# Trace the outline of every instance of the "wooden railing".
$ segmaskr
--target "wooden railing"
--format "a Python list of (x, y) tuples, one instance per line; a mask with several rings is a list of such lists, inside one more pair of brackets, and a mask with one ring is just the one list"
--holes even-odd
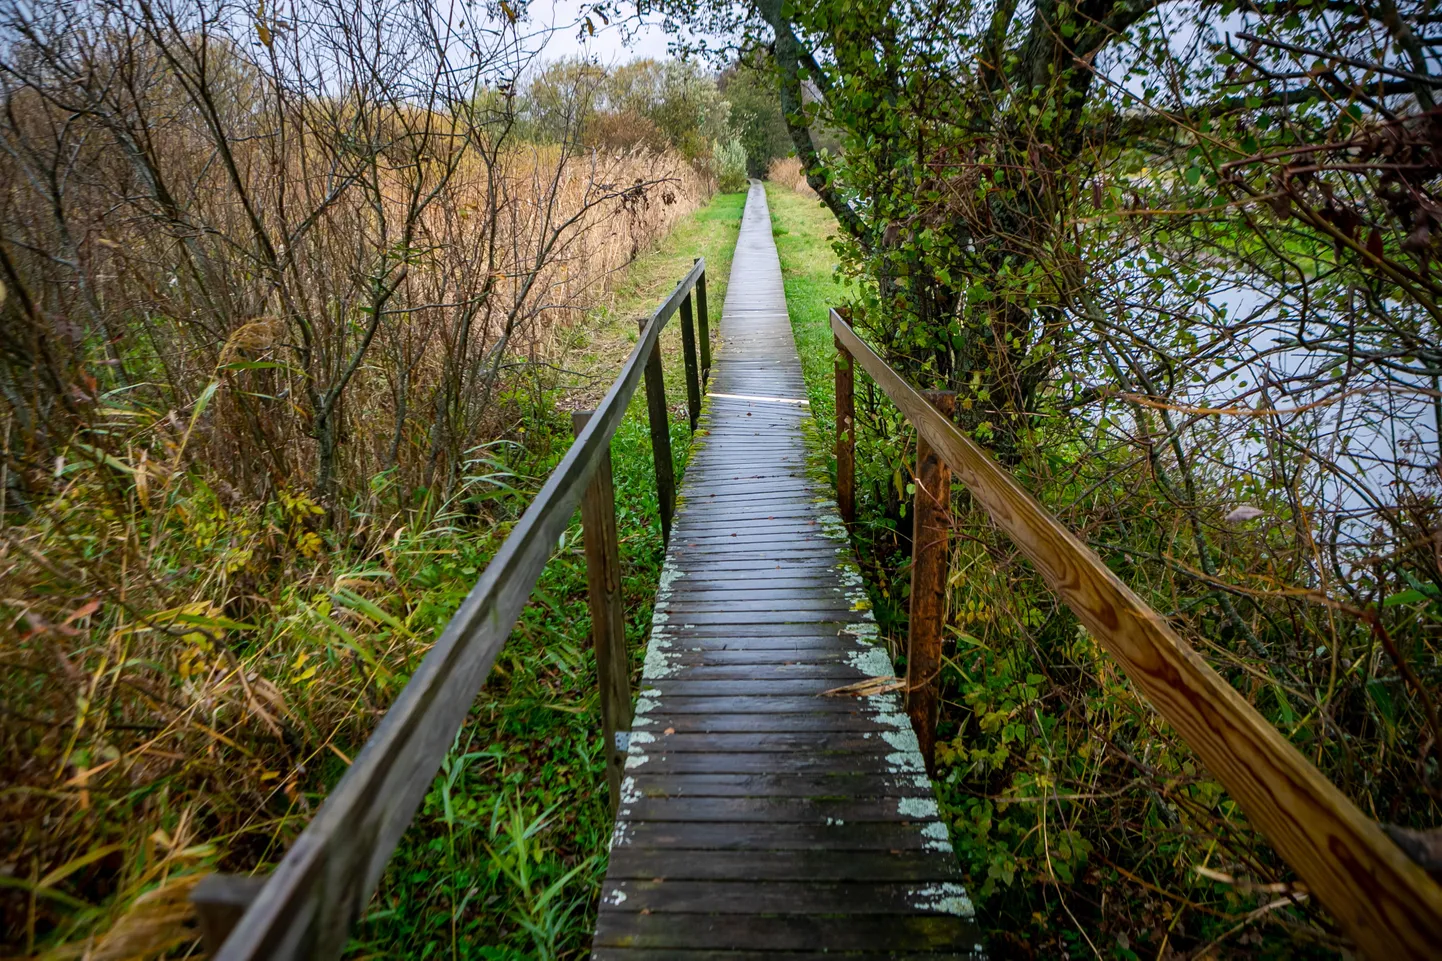
[(909, 710), (929, 759), (934, 734), (950, 487), (948, 468), (1008, 536), (1162, 715), (1176, 730), (1368, 957), (1385, 961), (1442, 958), (1442, 889), (1264, 718), (1145, 602), (978, 446), (960, 432), (946, 412), (909, 385), (856, 335), (844, 318), (832, 310), (831, 323), (839, 355), (836, 370), (838, 497), (843, 518), (854, 518), (854, 440), (853, 361), (867, 373), (914, 426), (919, 437), (913, 569), (908, 670)]
[(680, 310), (690, 419), (693, 431), (700, 412), (701, 389), (711, 362), (703, 260), (699, 260), (642, 327), (636, 346), (597, 410), (574, 417), (577, 437), (343, 777), (273, 873), (263, 880), (212, 875), (197, 885), (194, 899), (211, 953), (220, 961), (339, 958), (389, 859), (427, 790), (543, 569), (580, 503), (610, 793), (613, 806), (617, 803), (624, 752), (615, 735), (630, 728), (629, 660), (626, 649), (609, 447), (636, 389), (644, 376), (664, 538), (668, 539), (675, 499), (673, 466), (658, 336), (670, 317)]

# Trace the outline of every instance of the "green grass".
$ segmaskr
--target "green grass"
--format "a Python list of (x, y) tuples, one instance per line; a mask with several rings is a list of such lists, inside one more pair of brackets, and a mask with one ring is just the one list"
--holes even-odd
[[(391, 863), (352, 944), (352, 957), (487, 959), (577, 958), (587, 954), (611, 828), (602, 757), (595, 664), (590, 646), (585, 567), (578, 520), (565, 535), (443, 767)], [(613, 298), (591, 318), (582, 350), (588, 382), (552, 398), (532, 415), (526, 449), (508, 467), (530, 478), (514, 497), (516, 517), (570, 443), (570, 424), (560, 407), (591, 406), (610, 383), (636, 338), (636, 318), (647, 316), (699, 256), (706, 257), (711, 328), (715, 338), (745, 194), (728, 194), (684, 219), (657, 250), (638, 259), (616, 286)], [(638, 391), (612, 444), (617, 516), (635, 691), (663, 554), (643, 391)], [(489, 537), (458, 535), (453, 554), (438, 550), (417, 583), (447, 581), (449, 591), (437, 604), (436, 625), (442, 624), (510, 527), (505, 523)], [(672, 320), (662, 338), (673, 443), (679, 477), (689, 448), (677, 321)]]
[[(787, 187), (766, 183), (774, 237), (780, 259), (789, 314), (807, 388), (812, 413), (818, 435), (830, 439), (834, 430), (834, 342), (830, 327), (829, 309), (842, 303), (846, 291), (836, 271), (837, 261), (830, 239), (839, 229), (833, 216), (817, 199), (805, 197)], [(834, 482), (834, 457), (830, 462)], [(829, 439), (824, 450), (831, 451)]]

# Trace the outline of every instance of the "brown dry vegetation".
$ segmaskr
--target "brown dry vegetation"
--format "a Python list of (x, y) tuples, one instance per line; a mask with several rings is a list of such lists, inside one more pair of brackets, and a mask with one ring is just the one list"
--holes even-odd
[(806, 181), (806, 175), (800, 159), (796, 157), (772, 159), (767, 172), (767, 179), (791, 190), (805, 197), (814, 198), (818, 195)]
[(8, 951), (119, 958), (186, 938), (184, 896), (201, 865), (243, 870), (274, 859), (400, 688), (455, 599), (432, 600), (419, 565), (457, 554), (455, 578), (473, 580), (472, 558), (443, 542), (458, 530), (492, 531), (507, 511), (492, 504), (515, 483), (508, 452), (563, 375), (585, 311), (605, 294), (612, 277), (710, 194), (706, 178), (674, 152), (638, 147), (583, 148), (566, 133), (542, 143), (518, 137), (513, 81), (523, 65), (506, 22), (439, 41), (425, 6), (318, 5), (293, 22), (257, 19), (249, 9), (171, 5), (3, 14), (14, 43), (3, 52), (0, 184), (0, 422), (0, 752), (0, 918)]

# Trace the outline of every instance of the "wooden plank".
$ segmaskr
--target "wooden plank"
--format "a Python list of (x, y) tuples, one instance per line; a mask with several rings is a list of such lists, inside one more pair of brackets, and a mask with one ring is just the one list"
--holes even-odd
[[(839, 697), (777, 696), (734, 696), (726, 699), (724, 710), (740, 714), (766, 714), (843, 713), (864, 712), (855, 698)], [(651, 711), (642, 711), (638, 704), (637, 715), (653, 716), (658, 719), (685, 714), (716, 714), (722, 706), (715, 697), (667, 696), (663, 704)]]
[(799, 610), (795, 611), (692, 611), (677, 615), (677, 619), (685, 622), (681, 626), (681, 634), (689, 627), (702, 628), (728, 627), (744, 633), (785, 633), (782, 628), (793, 628), (795, 633), (814, 633), (818, 624), (823, 628), (832, 627), (831, 633), (838, 634), (843, 626), (868, 620), (867, 611), (822, 610), (818, 611)]
[(903, 812), (917, 799), (911, 796), (867, 798), (851, 796), (833, 799), (763, 797), (719, 798), (681, 796), (677, 797), (649, 798), (630, 801), (622, 808), (624, 820), (639, 822), (722, 822), (734, 824), (755, 822), (774, 823), (807, 823), (817, 821), (923, 823), (936, 818), (906, 817)]
[(1113, 657), (1161, 715), (1176, 729), (1277, 851), (1330, 910), (1348, 934), (1369, 956), (1390, 960), (1434, 958), (1442, 937), (1442, 889), (1264, 718), (1182, 638), (1111, 571), (1100, 558), (1050, 514), (1005, 471), (898, 376), (833, 311), (832, 330), (857, 361), (949, 464), (957, 477)]
[(856, 628), (856, 623), (820, 623), (743, 625), (701, 625), (678, 623), (667, 626), (668, 634), (683, 642), (686, 650), (782, 650), (803, 651), (815, 649), (836, 650), (839, 643), (861, 651), (864, 643), (846, 632), (846, 628)]
[(876, 715), (862, 712), (758, 713), (667, 714), (664, 709), (658, 709), (641, 728), (649, 731), (704, 732), (728, 733), (733, 732), (786, 732), (822, 730), (840, 732), (854, 731), (877, 732), (890, 729), (879, 722)]
[[(593, 649), (596, 662), (603, 742), (608, 790), (613, 812), (618, 806), (624, 754), (617, 741), (617, 732), (630, 730), (630, 661), (625, 642), (626, 616), (622, 589), (611, 460), (608, 450), (601, 458), (583, 495), (581, 509)], [(579, 435), (593, 414), (587, 411), (575, 411), (572, 415), (574, 429)]]
[(761, 677), (739, 680), (696, 680), (689, 677), (647, 681), (646, 686), (660, 691), (663, 696), (676, 695), (694, 697), (710, 696), (717, 697), (731, 697), (741, 694), (761, 696), (821, 695), (840, 686), (834, 678), (795, 678)]
[(828, 599), (844, 601), (845, 595), (832, 577), (811, 579), (788, 579), (788, 584), (777, 586), (777, 579), (772, 578), (746, 583), (720, 583), (709, 581), (680, 579), (672, 583), (671, 597), (691, 602), (723, 601), (734, 598), (740, 600)]
[[(603, 903), (620, 891), (627, 909), (655, 913), (874, 915), (957, 913), (969, 905), (969, 901), (945, 898), (945, 888), (911, 882), (774, 882), (761, 885), (744, 881), (646, 880), (611, 881), (603, 889)], [(939, 893), (921, 893), (929, 888)]]
[(893, 759), (880, 751), (867, 754), (846, 754), (794, 751), (779, 757), (773, 753), (718, 752), (702, 753), (656, 753), (643, 757), (627, 756), (626, 773), (667, 774), (705, 773), (728, 774), (789, 773), (801, 774), (852, 773), (886, 774), (919, 773), (925, 771), (916, 755), (901, 755)]
[(838, 950), (903, 951), (927, 949), (956, 951), (958, 943), (975, 942), (974, 925), (967, 919), (939, 915), (831, 917), (790, 916), (778, 917), (752, 916), (744, 925), (729, 917), (700, 914), (653, 914), (602, 912), (599, 918), (595, 943), (602, 947), (617, 946), (674, 949), (697, 948), (727, 948), (785, 950)]
[(690, 752), (712, 753), (721, 752), (860, 752), (870, 754), (876, 752), (883, 728), (872, 730), (841, 732), (832, 730), (805, 732), (680, 732), (667, 735), (657, 735), (655, 741), (646, 746), (646, 752), (672, 754)]
[(924, 774), (861, 774), (857, 773), (823, 774), (788, 774), (773, 772), (758, 774), (649, 774), (639, 770), (628, 776), (628, 787), (644, 797), (730, 797), (825, 798), (888, 797), (892, 798), (913, 797), (930, 790), (930, 781)]
[(694, 579), (690, 585), (680, 585), (664, 603), (662, 610), (673, 611), (719, 612), (723, 611), (746, 612), (781, 612), (804, 610), (830, 610), (840, 613), (857, 613), (853, 608), (854, 602), (838, 589), (828, 586), (797, 587), (790, 592), (775, 591), (756, 585), (722, 591), (703, 591), (704, 582)]
[[(624, 843), (618, 842), (617, 847), (704, 851), (883, 851), (925, 851), (927, 844), (934, 844), (910, 824), (896, 822), (859, 824), (711, 822), (625, 822)], [(677, 861), (690, 855), (679, 855)]]
[(847, 662), (853, 651), (830, 644), (799, 652), (793, 649), (701, 646), (671, 652), (671, 662), (676, 665), (714, 667), (766, 667), (780, 665), (804, 664), (818, 666)]
[(610, 879), (634, 879), (772, 881), (813, 881), (818, 878), (828, 878), (837, 882), (858, 881), (954, 881), (961, 876), (952, 859), (921, 851), (898, 852), (802, 850), (778, 851), (693, 851), (680, 858), (661, 852), (622, 845), (612, 851), (608, 875)]
[(822, 663), (811, 663), (795, 660), (765, 664), (751, 663), (747, 664), (707, 665), (673, 658), (671, 663), (685, 665), (684, 678), (688, 681), (744, 681), (752, 679), (826, 679), (833, 686), (851, 684), (872, 676), (859, 670), (845, 661), (833, 660)]
[(802, 951), (698, 950), (668, 948), (659, 950), (625, 948), (599, 947), (591, 954), (592, 961), (934, 961), (945, 958), (969, 958), (979, 956), (973, 954), (896, 952)]

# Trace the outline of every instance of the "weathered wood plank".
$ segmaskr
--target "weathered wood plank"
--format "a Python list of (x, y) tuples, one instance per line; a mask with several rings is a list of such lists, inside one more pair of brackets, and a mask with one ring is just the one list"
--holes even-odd
[(781, 917), (752, 916), (743, 924), (725, 915), (601, 912), (595, 941), (599, 945), (674, 949), (697, 948), (723, 948), (789, 950), (841, 950), (852, 949), (876, 951), (955, 950), (959, 944), (975, 940), (974, 926), (969, 919), (934, 915), (827, 917), (796, 915)]
[(708, 753), (727, 752), (757, 753), (762, 752), (851, 752), (876, 753), (878, 739), (885, 727), (874, 730), (840, 732), (830, 730), (810, 732), (680, 732), (656, 735), (647, 747), (647, 752), (671, 754), (690, 752)]
[(961, 876), (952, 859), (921, 851), (890, 852), (801, 850), (779, 851), (692, 851), (683, 857), (647, 849), (624, 847), (613, 851), (607, 879), (652, 879), (768, 881), (812, 881), (822, 877), (836, 882), (857, 881), (955, 881)]
[(737, 713), (711, 712), (695, 714), (667, 713), (663, 710), (656, 714), (647, 716), (644, 724), (638, 724), (636, 729), (656, 733), (670, 729), (677, 732), (756, 733), (783, 733), (803, 731), (874, 732), (891, 729), (890, 725), (882, 725), (876, 714), (857, 711), (848, 713), (828, 712), (800, 713)]
[[(636, 712), (638, 717), (662, 719), (677, 715), (694, 714), (714, 715), (722, 711), (740, 714), (868, 713), (854, 698), (802, 696), (727, 696), (724, 704), (718, 703), (721, 699), (714, 697), (669, 696), (664, 698), (664, 703), (649, 707), (638, 701)], [(638, 721), (633, 721), (633, 726), (641, 727)]]
[(800, 798), (913, 797), (930, 790), (930, 780), (921, 774), (861, 774), (853, 772), (803, 775), (772, 772), (761, 774), (649, 774), (637, 770), (628, 777), (629, 787), (643, 797), (777, 797)]
[(622, 809), (624, 819), (630, 821), (724, 822), (807, 823), (817, 821), (855, 823), (873, 822), (906, 823), (934, 820), (936, 815), (933, 801), (929, 818), (906, 813), (926, 807), (915, 803), (918, 799), (910, 796), (871, 798), (849, 797), (830, 799), (762, 798), (713, 798), (686, 796), (685, 797), (643, 798), (628, 802)]
[(646, 880), (621, 880), (606, 884), (601, 897), (615, 900), (614, 892), (621, 892), (627, 909), (659, 913), (861, 915), (928, 914), (955, 914), (971, 904), (942, 885), (902, 882), (776, 882), (762, 886), (742, 881)]
[(627, 774), (682, 774), (686, 773), (723, 774), (789, 773), (802, 774), (851, 773), (893, 774), (925, 772), (919, 756), (913, 752), (908, 754), (892, 750), (882, 741), (876, 753), (832, 753), (799, 751), (783, 752), (718, 752), (696, 753), (692, 752), (631, 754), (627, 757), (626, 770)]
[(978, 956), (974, 954), (894, 952), (853, 952), (849, 951), (799, 952), (762, 950), (758, 951), (742, 950), (643, 949), (600, 947), (592, 955), (593, 961), (934, 961), (945, 958), (969, 958)]
[(752, 851), (918, 851), (938, 850), (936, 842), (924, 837), (911, 823), (896, 822), (848, 824), (806, 823), (694, 822), (643, 822), (618, 823), (618, 836), (624, 836), (624, 846), (681, 851), (737, 850)]

